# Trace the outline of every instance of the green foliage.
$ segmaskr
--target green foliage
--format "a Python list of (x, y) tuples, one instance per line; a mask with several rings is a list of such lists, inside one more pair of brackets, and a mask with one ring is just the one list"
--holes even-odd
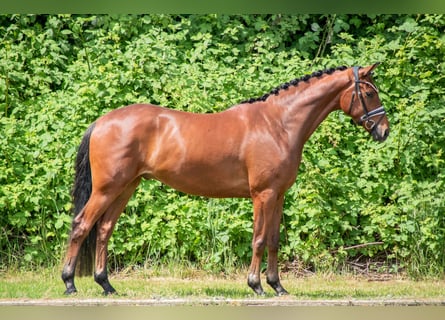
[[(445, 98), (445, 17), (441, 15), (173, 15), (116, 16), (100, 15), (5, 15), (0, 17), (0, 229), (0, 267), (54, 265), (60, 261), (70, 229), (70, 190), (73, 178), (73, 164), (80, 138), (88, 125), (107, 111), (135, 102), (147, 102), (195, 112), (217, 112), (248, 98), (260, 96), (279, 84), (319, 69), (344, 65), (367, 65), (381, 60), (382, 64), (376, 71), (375, 79), (391, 122), (391, 135), (384, 144), (374, 143), (363, 130), (349, 125), (348, 117), (341, 113), (332, 113), (306, 144), (298, 179), (287, 195), (282, 227), (281, 258), (287, 260), (299, 259), (316, 268), (340, 265), (347, 259), (382, 257), (403, 267), (413, 276), (443, 275), (445, 263), (445, 198), (444, 194)], [(251, 254), (252, 208), (249, 201), (236, 199), (211, 200), (184, 195), (149, 180), (140, 186), (119, 221), (110, 243), (110, 261), (115, 269), (131, 264), (150, 264), (174, 260), (188, 260), (207, 270), (221, 270), (248, 263)], [(376, 241), (383, 244), (365, 246)], [(359, 244), (366, 244), (356, 249), (350, 248)]]

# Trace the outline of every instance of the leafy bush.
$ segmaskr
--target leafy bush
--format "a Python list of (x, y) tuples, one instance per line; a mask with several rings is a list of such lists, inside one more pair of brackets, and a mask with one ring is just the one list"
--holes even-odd
[[(349, 125), (348, 118), (340, 112), (331, 114), (306, 144), (298, 179), (287, 195), (282, 227), (281, 261), (298, 259), (317, 268), (325, 268), (353, 258), (383, 256), (403, 267), (413, 276), (443, 275), (445, 260), (444, 181), (445, 55), (445, 18), (441, 15), (158, 15), (132, 16), (0, 15), (0, 76), (0, 135), (2, 139), (0, 157), (0, 258), (3, 268), (13, 266), (28, 267), (57, 264), (62, 257), (70, 228), (70, 190), (73, 178), (73, 162), (81, 136), (88, 125), (107, 111), (135, 102), (149, 102), (192, 112), (217, 112), (249, 98), (260, 96), (280, 84), (318, 69), (343, 65), (366, 65), (379, 61), (383, 63), (376, 71), (376, 82), (391, 122), (391, 135), (384, 144), (377, 144), (362, 130)], [(148, 181), (141, 184), (119, 221), (110, 243), (112, 267), (189, 260), (206, 269), (217, 270), (248, 263), (251, 254), (252, 208), (249, 200), (229, 199), (218, 200), (187, 196), (165, 187), (155, 181)], [(377, 242), (382, 245), (365, 245)]]

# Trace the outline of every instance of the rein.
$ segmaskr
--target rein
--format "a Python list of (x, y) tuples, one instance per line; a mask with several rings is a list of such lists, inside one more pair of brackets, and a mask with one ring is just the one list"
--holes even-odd
[[(355, 80), (355, 88), (353, 92), (349, 109), (349, 114), (351, 114), (352, 109), (356, 94), (359, 97), (360, 103), (364, 111), (364, 113), (360, 118), (357, 124), (361, 125), (363, 123), (368, 130), (374, 130), (377, 124), (379, 124), (386, 112), (383, 106), (379, 106), (379, 107), (369, 112), (364, 99), (359, 85), (362, 83), (368, 85), (378, 94), (378, 90), (372, 83), (365, 81), (360, 81), (359, 79), (358, 72), (361, 67), (353, 67), (353, 72)], [(372, 118), (376, 116), (380, 116), (379, 120), (376, 122), (370, 118)]]

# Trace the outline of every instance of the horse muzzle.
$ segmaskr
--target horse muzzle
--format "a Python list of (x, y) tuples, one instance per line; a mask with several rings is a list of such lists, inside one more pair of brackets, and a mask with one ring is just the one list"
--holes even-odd
[(390, 131), (389, 127), (386, 125), (381, 124), (373, 127), (371, 131), (371, 134), (374, 140), (381, 142), (385, 141), (388, 138)]

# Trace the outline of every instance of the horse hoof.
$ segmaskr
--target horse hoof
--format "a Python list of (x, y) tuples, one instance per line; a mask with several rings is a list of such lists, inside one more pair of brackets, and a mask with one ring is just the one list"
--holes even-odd
[(119, 294), (114, 290), (112, 291), (103, 291), (102, 295), (103, 294), (105, 296), (111, 296), (111, 295), (115, 296), (119, 296)]
[(276, 292), (277, 297), (278, 296), (285, 296), (290, 294), (284, 289), (280, 290), (282, 291)]
[(261, 285), (257, 285), (259, 286), (253, 286), (251, 287), (255, 293), (259, 296), (265, 296), (265, 293)]
[(64, 295), (71, 295), (77, 293), (77, 291), (74, 287), (74, 289), (67, 289), (64, 293)]

